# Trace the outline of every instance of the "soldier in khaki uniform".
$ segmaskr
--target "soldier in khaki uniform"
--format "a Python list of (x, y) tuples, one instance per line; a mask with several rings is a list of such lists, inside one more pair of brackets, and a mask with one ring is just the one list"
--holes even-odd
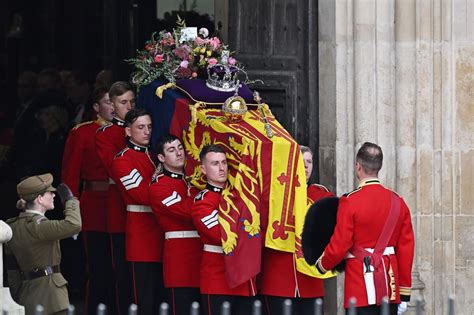
[[(34, 314), (36, 305), (41, 304), (45, 309), (45, 314), (65, 314), (69, 304), (67, 282), (61, 273), (59, 267), (61, 259), (60, 245), (59, 240), (69, 237), (80, 232), (81, 228), (81, 221), (79, 203), (66, 185), (60, 184), (57, 189), (52, 187), (53, 177), (50, 173), (26, 178), (17, 185), (17, 191), (20, 198), (17, 204), (18, 208), (24, 210), (20, 215), (7, 221), (13, 232), (13, 237), (6, 247), (7, 264), (9, 284), (13, 294), (18, 303), (25, 306), (26, 314)], [(65, 204), (64, 211), (65, 218), (61, 220), (48, 220), (44, 215), (46, 211), (54, 209), (54, 203), (55, 191), (59, 194)]]

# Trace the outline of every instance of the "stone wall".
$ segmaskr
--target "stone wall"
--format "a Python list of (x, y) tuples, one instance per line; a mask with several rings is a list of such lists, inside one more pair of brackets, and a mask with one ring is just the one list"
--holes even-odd
[[(320, 181), (341, 194), (353, 189), (356, 184), (353, 169), (355, 152), (363, 141), (370, 141), (381, 144), (386, 159), (380, 176), (385, 185), (397, 191), (404, 197), (411, 209), (417, 242), (413, 278), (415, 290), (411, 299), (422, 298), (426, 314), (446, 314), (449, 294), (455, 294), (457, 314), (474, 314), (474, 216), (474, 0), (434, 0), (430, 1), (402, 0), (319, 0), (320, 151)], [(341, 302), (342, 279), (338, 279), (338, 297)]]

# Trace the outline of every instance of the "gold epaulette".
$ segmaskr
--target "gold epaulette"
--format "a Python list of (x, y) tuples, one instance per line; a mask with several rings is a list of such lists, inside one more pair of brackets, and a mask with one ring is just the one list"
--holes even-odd
[(94, 123), (94, 121), (88, 121), (80, 123), (73, 127), (73, 130), (75, 130), (82, 126), (87, 125)]
[(103, 118), (98, 114), (97, 115), (97, 119), (94, 121), (101, 127), (106, 125), (110, 125), (112, 124), (111, 122), (106, 120)]

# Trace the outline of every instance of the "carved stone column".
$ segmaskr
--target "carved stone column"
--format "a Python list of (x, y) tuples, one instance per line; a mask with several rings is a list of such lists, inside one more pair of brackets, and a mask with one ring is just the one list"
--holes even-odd
[(8, 242), (12, 237), (12, 231), (9, 225), (4, 222), (5, 221), (0, 220), (0, 311), (7, 311), (7, 314), (12, 315), (24, 315), (25, 311), (23, 306), (18, 305), (11, 297), (9, 288), (3, 287), (3, 252), (2, 248), (4, 243)]
[[(474, 123), (473, 89), (474, 84), (474, 0), (436, 0), (430, 1), (408, 0), (319, 0), (319, 15), (320, 145), (319, 149), (321, 182), (336, 186), (337, 195), (354, 188), (354, 154), (361, 142), (370, 141), (380, 144), (384, 152), (384, 164), (380, 176), (383, 183), (403, 196), (411, 210), (416, 240), (416, 249), (412, 277), (412, 307), (416, 299), (422, 298), (426, 314), (447, 313), (449, 294), (454, 294), (457, 313), (474, 314), (474, 299), (471, 290), (474, 279), (474, 239), (472, 235), (474, 224), (474, 196), (472, 189), (474, 182), (474, 138), (472, 134)], [(341, 313), (341, 279), (338, 279), (338, 305)]]

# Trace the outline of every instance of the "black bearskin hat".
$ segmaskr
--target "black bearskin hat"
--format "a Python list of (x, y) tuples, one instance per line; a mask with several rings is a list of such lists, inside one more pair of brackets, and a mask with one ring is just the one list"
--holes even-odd
[[(314, 265), (319, 257), (321, 256), (329, 242), (331, 237), (333, 234), (337, 218), (337, 212), (339, 201), (339, 197), (327, 197), (319, 200), (310, 207), (306, 215), (302, 236), (302, 248), (304, 257), (308, 264)], [(334, 268), (338, 271), (343, 271), (345, 266), (345, 261), (342, 262)]]

